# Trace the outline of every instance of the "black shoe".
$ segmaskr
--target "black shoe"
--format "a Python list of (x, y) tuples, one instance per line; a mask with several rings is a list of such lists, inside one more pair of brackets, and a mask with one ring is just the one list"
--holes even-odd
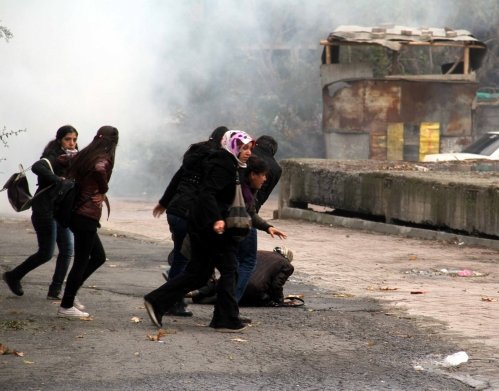
[(242, 324), (248, 324), (252, 323), (252, 319), (248, 317), (242, 316), (240, 314), (239, 319)]
[(178, 316), (185, 317), (190, 317), (194, 315), (191, 311), (187, 310), (187, 306), (185, 302), (181, 299), (180, 301), (174, 304), (165, 314), (166, 315)]
[(149, 301), (145, 300), (144, 303), (147, 312), (153, 324), (159, 328), (163, 327), (161, 321), (162, 317), (156, 310), (153, 305)]
[(242, 323), (241, 321), (232, 323), (228, 323), (226, 324), (217, 322), (212, 319), (211, 323), (210, 321), (209, 327), (214, 328), (216, 332), (235, 333), (240, 332), (245, 329), (247, 325)]
[(11, 291), (16, 295), (21, 297), (24, 293), (24, 292), (21, 285), (20, 280), (14, 279), (10, 277), (9, 276), (9, 272), (5, 272), (3, 275), (3, 279), (6, 283)]
[(59, 289), (52, 289), (50, 287), (47, 296), (47, 300), (62, 300), (61, 294), (61, 290)]
[(216, 332), (229, 333), (235, 333), (242, 332), (245, 328), (246, 330), (247, 325), (243, 324), (236, 326), (228, 326), (214, 327), (214, 328)]

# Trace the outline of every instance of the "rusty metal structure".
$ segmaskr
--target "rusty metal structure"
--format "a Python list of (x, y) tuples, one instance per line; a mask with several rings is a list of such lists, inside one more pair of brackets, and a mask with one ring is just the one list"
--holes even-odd
[(321, 81), (323, 101), (323, 129), (326, 147), (326, 157), (332, 159), (363, 159), (419, 161), (427, 154), (459, 150), (475, 138), (473, 127), (473, 115), (478, 87), (475, 70), (479, 68), (486, 53), (486, 45), (475, 38), (466, 30), (455, 30), (447, 28), (416, 28), (400, 26), (363, 27), (357, 26), (340, 26), (320, 43), (323, 47), (321, 70)]

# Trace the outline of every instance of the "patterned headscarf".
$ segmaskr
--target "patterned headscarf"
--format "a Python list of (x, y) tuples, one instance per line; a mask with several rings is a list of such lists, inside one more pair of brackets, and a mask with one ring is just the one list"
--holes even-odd
[(233, 155), (236, 159), (240, 168), (246, 168), (246, 163), (241, 162), (238, 157), (240, 150), (240, 146), (250, 143), (254, 145), (254, 141), (246, 132), (239, 130), (228, 130), (222, 138), (221, 144), (222, 148), (226, 150)]

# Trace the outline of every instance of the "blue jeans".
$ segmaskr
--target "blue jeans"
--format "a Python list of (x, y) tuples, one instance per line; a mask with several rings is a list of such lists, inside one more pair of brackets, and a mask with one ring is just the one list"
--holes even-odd
[(173, 242), (174, 246), (173, 251), (173, 260), (170, 269), (168, 273), (168, 278), (171, 279), (175, 277), (184, 271), (189, 261), (185, 256), (181, 254), (182, 244), (187, 234), (188, 220), (184, 218), (171, 214), (167, 214), (167, 219), (172, 237)]
[(238, 268), (238, 276), (236, 288), (236, 298), (239, 303), (245, 291), (249, 281), (256, 267), (257, 257), (257, 232), (256, 228), (251, 228), (249, 234), (239, 243), (239, 247), (237, 252)]
[(38, 246), (38, 251), (29, 257), (11, 272), (11, 276), (16, 279), (20, 280), (31, 271), (52, 259), (56, 243), (59, 251), (50, 289), (56, 290), (60, 290), (64, 281), (66, 275), (73, 255), (74, 244), (73, 235), (69, 229), (61, 227), (52, 217), (40, 217), (33, 213), (31, 219), (37, 236)]

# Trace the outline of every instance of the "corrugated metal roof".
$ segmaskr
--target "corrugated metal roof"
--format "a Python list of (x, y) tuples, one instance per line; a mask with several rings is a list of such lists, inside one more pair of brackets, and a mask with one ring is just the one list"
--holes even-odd
[(333, 32), (329, 34), (327, 41), (331, 43), (335, 42), (371, 43), (381, 45), (396, 51), (400, 50), (401, 46), (405, 43), (417, 42), (426, 43), (447, 41), (451, 42), (472, 43), (485, 49), (486, 45), (472, 36), (470, 32), (462, 29), (456, 30), (448, 28), (418, 27), (399, 26), (397, 25), (370, 27), (349, 25), (347, 26), (340, 26)]

